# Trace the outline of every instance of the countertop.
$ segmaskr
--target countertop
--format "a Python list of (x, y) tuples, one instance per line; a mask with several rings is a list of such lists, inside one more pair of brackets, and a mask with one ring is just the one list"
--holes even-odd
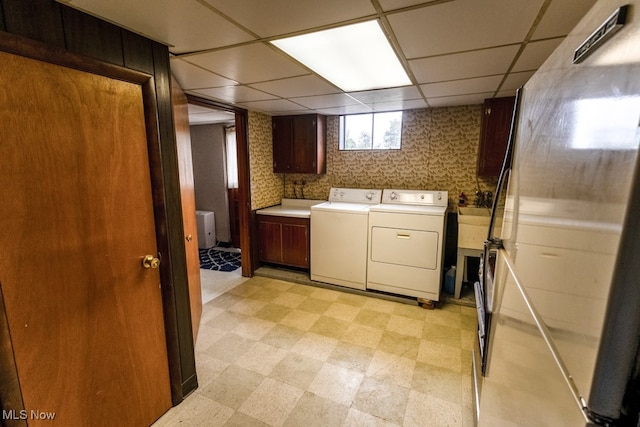
[(282, 204), (258, 210), (255, 212), (260, 215), (266, 215), (290, 217), (303, 218), (310, 218), (311, 211), (310, 208), (314, 205), (325, 202), (327, 200), (297, 199), (285, 199), (280, 200)]

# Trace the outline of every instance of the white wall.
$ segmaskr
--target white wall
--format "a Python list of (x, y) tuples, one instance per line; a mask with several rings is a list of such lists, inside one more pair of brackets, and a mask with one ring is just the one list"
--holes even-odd
[(216, 237), (218, 241), (227, 242), (231, 241), (226, 175), (224, 124), (190, 126), (194, 175), (196, 210), (215, 211)]

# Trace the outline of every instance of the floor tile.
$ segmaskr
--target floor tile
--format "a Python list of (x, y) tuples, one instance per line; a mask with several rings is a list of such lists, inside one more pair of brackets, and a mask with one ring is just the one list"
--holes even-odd
[[(455, 403), (462, 403), (462, 383), (463, 375), (452, 370), (431, 365), (421, 362), (417, 362), (415, 368), (412, 381), (412, 389), (426, 395), (432, 396)], [(472, 381), (469, 377), (469, 385)]]
[(374, 354), (374, 350), (370, 348), (342, 341), (340, 341), (329, 356), (327, 360), (331, 364), (359, 372), (365, 373), (370, 364)]
[(311, 327), (309, 331), (314, 333), (332, 338), (339, 339), (342, 337), (347, 330), (349, 326), (348, 322), (336, 319), (322, 315)]
[(283, 349), (288, 350), (295, 346), (299, 340), (304, 336), (304, 332), (298, 329), (287, 326), (286, 325), (278, 324), (272, 328), (269, 332), (262, 337), (260, 341), (266, 344)]
[(202, 394), (213, 400), (231, 408), (238, 409), (263, 381), (264, 377), (254, 372), (235, 365), (231, 365), (226, 369), (220, 375), (206, 386), (200, 389)]
[(323, 314), (325, 316), (345, 321), (350, 322), (355, 318), (359, 311), (359, 307), (338, 302), (333, 302)]
[(293, 409), (304, 393), (304, 391), (300, 389), (270, 378), (265, 378), (252, 394), (240, 407), (239, 411), (254, 418), (273, 426), (282, 426)]
[[(422, 341), (419, 346), (419, 350), (417, 360), (431, 365), (448, 369), (460, 373), (462, 366), (462, 351), (459, 346), (457, 347), (426, 341)], [(471, 359), (469, 357), (469, 363), (471, 363)]]
[(186, 398), (175, 411), (168, 413), (155, 423), (153, 427), (166, 426), (173, 426), (182, 424), (192, 426), (203, 426), (222, 425), (233, 416), (234, 410), (231, 408), (214, 401), (199, 393), (194, 393)]
[(384, 331), (377, 349), (383, 351), (410, 359), (416, 359), (421, 342), (421, 340), (417, 338), (399, 334), (391, 331)]
[(288, 292), (285, 291), (272, 300), (273, 303), (277, 304), (291, 308), (295, 308), (301, 304), (306, 298), (305, 296), (294, 293)]
[(371, 427), (399, 427), (400, 424), (390, 422), (382, 418), (377, 417), (373, 415), (361, 411), (352, 407), (349, 411), (346, 419), (342, 427), (364, 427), (362, 426)]
[(417, 338), (422, 338), (424, 322), (425, 321), (412, 319), (407, 317), (394, 314), (390, 316), (389, 322), (387, 323), (386, 330), (398, 333), (404, 335), (411, 336)]
[(309, 295), (314, 298), (333, 302), (337, 300), (340, 295), (339, 291), (321, 288), (317, 288)]
[(249, 316), (253, 315), (260, 310), (269, 303), (263, 301), (246, 298), (229, 307), (228, 311), (233, 313), (237, 313)]
[(322, 314), (328, 309), (331, 304), (331, 301), (315, 298), (309, 297), (299, 305), (297, 309), (309, 312), (318, 314)]
[(291, 352), (289, 352), (274, 368), (269, 375), (269, 377), (299, 388), (306, 390), (322, 367), (324, 363), (317, 359)]
[(248, 415), (244, 414), (240, 412), (236, 411), (233, 415), (224, 425), (224, 427), (269, 427), (269, 425)]
[(265, 320), (257, 318), (249, 318), (241, 323), (231, 331), (240, 336), (257, 341), (264, 337), (268, 333), (277, 325), (275, 322)]
[(339, 341), (333, 338), (327, 337), (310, 332), (306, 332), (300, 339), (291, 349), (291, 351), (300, 354), (322, 361), (326, 361), (335, 348)]
[(221, 293), (204, 305), (199, 335), (196, 342), (196, 366), (199, 388), (155, 423), (153, 427), (181, 425), (210, 426), (383, 426), (419, 425), (423, 426), (472, 425), (471, 352), (475, 345), (477, 323), (475, 309), (444, 303), (434, 310), (426, 310), (414, 305), (262, 277), (253, 277), (228, 290), (210, 289), (209, 296)]
[(351, 323), (340, 340), (362, 346), (374, 349), (378, 347), (383, 334), (382, 330), (363, 325)]
[(305, 311), (294, 309), (287, 314), (280, 322), (280, 324), (284, 325), (304, 331), (308, 331), (319, 318), (321, 314), (312, 313)]
[(236, 360), (235, 364), (241, 367), (267, 376), (279, 362), (286, 356), (288, 352), (282, 349), (265, 344), (261, 342), (256, 342), (248, 351)]
[(232, 333), (228, 333), (206, 350), (206, 353), (218, 359), (231, 363), (235, 362), (239, 358), (252, 347), (255, 341)]
[(265, 320), (272, 321), (276, 323), (280, 322), (291, 310), (291, 308), (278, 304), (273, 303), (269, 303), (253, 315), (256, 317)]
[(404, 387), (367, 377), (362, 382), (362, 384), (353, 402), (353, 407), (361, 411), (394, 423), (402, 425), (409, 395), (409, 389)]
[(345, 405), (351, 405), (356, 394), (364, 377), (362, 373), (326, 363), (320, 370), (308, 388), (309, 391), (317, 395)]
[(364, 308), (375, 311), (388, 314), (392, 314), (394, 310), (397, 303), (390, 301), (380, 299), (376, 298), (367, 298), (365, 303), (362, 308)]
[(461, 405), (422, 394), (412, 390), (410, 393), (404, 418), (404, 426), (411, 427), (423, 427), (427, 424), (434, 427), (447, 426), (447, 427), (462, 426), (462, 410)]
[(366, 371), (366, 376), (381, 381), (398, 385), (409, 388), (411, 388), (416, 362), (415, 360), (392, 354), (381, 351), (376, 351)]
[(349, 407), (309, 392), (305, 392), (289, 416), (284, 424), (285, 427), (315, 427), (338, 426), (342, 425), (348, 413)]
[(361, 309), (355, 318), (353, 322), (363, 325), (375, 328), (384, 330), (388, 323), (391, 316), (390, 314), (384, 313), (377, 311), (366, 309)]

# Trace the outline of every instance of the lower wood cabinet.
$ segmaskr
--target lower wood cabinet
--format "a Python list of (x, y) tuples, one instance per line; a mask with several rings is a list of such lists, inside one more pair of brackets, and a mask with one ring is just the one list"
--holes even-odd
[(266, 215), (257, 215), (259, 247), (259, 260), (265, 262), (303, 268), (309, 268), (310, 264), (309, 258), (310, 248), (309, 229), (309, 218), (302, 218)]

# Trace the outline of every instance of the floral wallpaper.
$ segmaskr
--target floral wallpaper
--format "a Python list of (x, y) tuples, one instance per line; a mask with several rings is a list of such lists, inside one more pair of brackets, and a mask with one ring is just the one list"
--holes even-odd
[[(327, 199), (331, 187), (421, 189), (449, 191), (450, 208), (457, 204), (459, 193), (464, 192), (471, 204), (476, 190), (495, 191), (496, 179), (485, 180), (476, 178), (476, 163), (479, 140), (482, 105), (470, 105), (405, 111), (403, 119), (402, 146), (400, 150), (381, 151), (339, 151), (338, 145), (339, 120), (335, 116), (327, 117), (327, 172), (323, 175), (272, 174), (271, 117), (255, 113), (250, 115), (250, 143), (252, 186), (252, 209), (277, 204), (282, 196), (292, 198)], [(256, 138), (251, 137), (254, 129)]]

